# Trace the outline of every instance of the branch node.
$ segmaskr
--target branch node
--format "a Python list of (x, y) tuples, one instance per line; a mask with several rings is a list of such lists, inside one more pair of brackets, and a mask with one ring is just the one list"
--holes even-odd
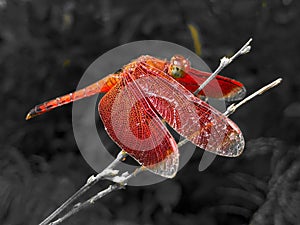
[(251, 48), (251, 46), (247, 46), (246, 48), (241, 51), (241, 54), (246, 54), (250, 52)]
[(231, 58), (229, 58), (225, 56), (224, 57), (220, 59), (220, 67), (223, 68), (225, 67), (232, 62)]

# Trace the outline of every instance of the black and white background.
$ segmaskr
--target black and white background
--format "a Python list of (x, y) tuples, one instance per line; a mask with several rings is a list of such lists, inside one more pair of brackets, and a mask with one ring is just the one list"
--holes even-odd
[[(246, 150), (240, 157), (231, 159), (218, 157), (208, 169), (201, 173), (197, 169), (203, 150), (198, 149), (190, 162), (172, 180), (146, 187), (131, 187), (111, 194), (68, 220), (63, 224), (163, 225), (174, 224), (178, 225), (201, 224), (207, 225), (246, 224), (265, 225), (269, 224), (284, 225), (300, 224), (300, 74), (299, 54), (300, 46), (300, 2), (295, 0), (244, 0), (162, 1), (128, 0), (124, 1), (96, 0), (65, 0), (0, 0), (0, 103), (1, 107), (0, 144), (0, 224), (7, 225), (37, 224), (80, 187), (94, 171), (87, 165), (77, 148), (72, 129), (71, 105), (65, 106), (30, 121), (25, 121), (26, 112), (37, 104), (75, 89), (84, 71), (98, 56), (115, 47), (132, 41), (152, 39), (170, 41), (194, 50), (194, 42), (188, 24), (198, 29), (201, 47), (200, 55), (212, 69), (216, 68), (222, 56), (232, 54), (252, 36), (252, 52), (239, 58), (223, 71), (222, 75), (234, 78), (242, 82), (250, 93), (279, 77), (284, 78), (281, 85), (244, 106), (231, 117), (240, 126), (246, 140)], [(91, 190), (90, 195), (110, 183), (105, 181)]]

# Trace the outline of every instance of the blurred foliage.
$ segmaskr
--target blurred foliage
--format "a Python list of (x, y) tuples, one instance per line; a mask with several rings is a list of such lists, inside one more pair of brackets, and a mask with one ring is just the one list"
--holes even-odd
[(233, 63), (223, 74), (237, 79), (244, 83), (250, 92), (281, 75), (284, 80), (282, 85), (240, 109), (233, 117), (242, 130), (247, 141), (247, 146), (243, 155), (236, 159), (217, 158), (207, 170), (201, 173), (197, 171), (201, 151), (180, 171), (175, 179), (147, 187), (130, 187), (125, 191), (119, 191), (104, 199), (70, 219), (65, 224), (202, 224), (210, 225), (223, 224), (299, 224), (300, 189), (299, 148), (300, 108), (300, 78), (297, 74), (300, 69), (299, 59), (300, 39), (300, 2), (293, 0), (243, 0), (167, 1), (155, 0), (151, 1), (137, 0), (120, 1), (114, 0), (89, 1), (77, 0), (60, 1), (34, 0), (0, 0), (0, 64), (1, 104), (4, 108), (1, 112), (0, 144), (0, 224), (10, 225), (25, 224), (36, 224), (83, 184), (92, 171), (80, 156), (73, 136), (71, 122), (71, 106), (67, 106), (26, 123), (24, 119), (27, 111), (36, 104), (75, 89), (82, 74), (95, 58), (111, 48), (131, 41), (149, 39), (159, 39), (177, 43), (193, 50), (194, 44), (187, 24), (194, 24), (200, 35), (202, 57), (213, 69), (217, 66), (220, 56), (230, 55), (250, 37), (254, 39), (252, 52)]

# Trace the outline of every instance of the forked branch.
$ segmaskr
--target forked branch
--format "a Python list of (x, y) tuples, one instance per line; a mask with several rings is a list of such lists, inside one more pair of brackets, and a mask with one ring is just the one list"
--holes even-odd
[[(110, 192), (124, 188), (127, 184), (127, 181), (131, 178), (136, 175), (144, 169), (142, 166), (137, 169), (133, 173), (129, 174), (127, 172), (122, 174), (123, 175), (118, 176), (119, 171), (114, 169), (120, 161), (126, 158), (127, 154), (122, 150), (118, 155), (116, 159), (106, 168), (95, 176), (91, 176), (87, 181), (85, 185), (83, 186), (63, 204), (43, 221), (38, 225), (57, 225), (76, 213), (92, 204), (96, 201), (110, 193)], [(81, 203), (78, 203), (71, 208), (68, 212), (61, 217), (56, 220), (52, 222), (51, 221), (56, 217), (80, 196), (88, 190), (95, 184), (100, 180), (104, 179), (108, 179), (114, 182), (114, 183), (87, 200)], [(222, 58), (218, 67), (205, 82), (202, 83), (199, 87), (193, 94), (196, 95), (212, 80), (213, 80), (218, 73), (232, 62), (236, 58), (241, 55), (245, 54), (249, 52), (251, 48), (250, 43), (252, 40), (251, 38), (241, 49), (230, 58), (224, 57)], [(223, 115), (227, 116), (231, 115), (236, 109), (254, 97), (263, 93), (269, 89), (276, 86), (280, 83), (282, 79), (280, 78), (270, 84), (265, 86), (252, 94), (240, 102), (236, 104), (232, 104), (226, 111)], [(178, 147), (180, 147), (189, 141), (186, 139), (178, 143)]]
[(72, 203), (88, 190), (95, 184), (100, 180), (104, 179), (108, 179), (110, 177), (114, 177), (118, 174), (119, 170), (113, 170), (118, 164), (120, 161), (124, 159), (127, 155), (127, 153), (123, 151), (121, 151), (117, 156), (113, 162), (101, 172), (96, 175), (97, 176), (92, 175), (87, 181), (85, 185), (83, 186), (74, 194), (68, 199), (58, 208), (51, 214), (38, 225), (46, 225), (58, 215)]
[(83, 209), (91, 205), (98, 200), (115, 190), (118, 190), (123, 188), (127, 185), (127, 181), (131, 178), (136, 175), (143, 170), (142, 166), (136, 169), (133, 173), (129, 174), (126, 172), (124, 173), (120, 176), (116, 176), (111, 179), (111, 180), (115, 182), (114, 184), (110, 185), (105, 189), (99, 192), (98, 193), (87, 200), (81, 203), (77, 203), (77, 204), (73, 206), (71, 210), (61, 217), (53, 222), (49, 223), (49, 225), (57, 225), (64, 221), (66, 219)]

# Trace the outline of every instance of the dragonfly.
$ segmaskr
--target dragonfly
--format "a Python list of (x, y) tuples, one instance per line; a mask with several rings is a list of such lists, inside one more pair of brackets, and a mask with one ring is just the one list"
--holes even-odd
[[(241, 154), (244, 148), (244, 138), (238, 126), (226, 116), (203, 100), (207, 97), (221, 99), (229, 102), (241, 99), (245, 96), (246, 91), (243, 84), (233, 79), (218, 75), (215, 78), (217, 82), (209, 82), (205, 90), (197, 91), (199, 84), (203, 83), (211, 74), (192, 67), (188, 59), (180, 55), (173, 56), (170, 61), (147, 55), (143, 55), (129, 63), (117, 72), (110, 74), (102, 79), (82, 89), (45, 102), (34, 107), (27, 115), (27, 120), (63, 105), (100, 93), (105, 93), (98, 105), (98, 112), (106, 131), (114, 142), (124, 151), (133, 158), (141, 165), (153, 173), (168, 178), (175, 177), (179, 164), (179, 153), (177, 143), (166, 126), (165, 122), (180, 135), (200, 148), (218, 155), (229, 157), (235, 157)], [(222, 91), (215, 91), (218, 87)]]

